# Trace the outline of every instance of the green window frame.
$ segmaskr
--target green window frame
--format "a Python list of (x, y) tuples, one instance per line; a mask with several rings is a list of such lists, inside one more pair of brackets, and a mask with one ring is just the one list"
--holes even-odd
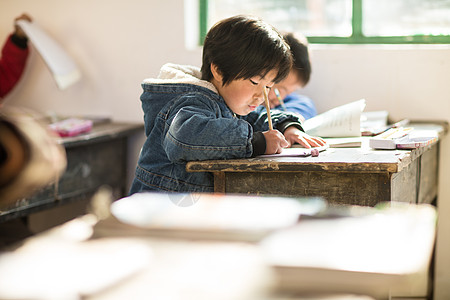
[[(352, 33), (349, 37), (326, 36), (308, 36), (308, 42), (318, 44), (450, 44), (450, 35), (423, 35), (397, 36), (365, 36), (362, 29), (363, 17), (362, 0), (352, 0)], [(200, 40), (199, 43), (201, 46), (208, 30), (207, 18), (208, 20), (208, 0), (199, 0), (199, 32), (200, 32), (199, 36)]]

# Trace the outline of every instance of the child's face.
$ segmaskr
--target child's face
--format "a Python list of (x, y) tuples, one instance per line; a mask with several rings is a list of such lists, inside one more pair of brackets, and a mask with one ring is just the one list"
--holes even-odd
[(213, 71), (214, 78), (212, 80), (219, 93), (224, 99), (229, 108), (236, 114), (241, 115), (246, 115), (253, 111), (264, 102), (263, 89), (266, 88), (271, 88), (273, 85), (273, 81), (278, 73), (274, 70), (272, 70), (264, 77), (256, 76), (249, 79), (241, 79), (233, 80), (223, 87), (220, 75), (216, 76)]
[(278, 99), (273, 90), (276, 88), (279, 90), (280, 96), (283, 99), (288, 95), (297, 90), (303, 88), (304, 84), (295, 71), (291, 70), (287, 77), (283, 80), (277, 84), (275, 84), (273, 88), (269, 94), (269, 98), (270, 102), (272, 108), (279, 105), (280, 104)]

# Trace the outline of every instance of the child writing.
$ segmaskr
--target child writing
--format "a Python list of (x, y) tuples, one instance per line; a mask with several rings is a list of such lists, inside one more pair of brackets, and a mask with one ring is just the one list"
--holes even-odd
[(157, 79), (144, 80), (141, 98), (147, 139), (142, 148), (130, 194), (147, 190), (153, 190), (177, 192), (213, 192), (213, 175), (207, 172), (191, 173), (186, 171), (186, 162), (196, 160), (245, 158), (263, 154), (275, 154), (295, 143), (301, 144), (305, 147), (318, 146), (326, 144), (322, 139), (309, 136), (303, 132), (299, 118), (293, 114), (278, 112), (271, 115), (275, 130), (268, 130), (266, 114), (259, 114), (255, 110), (264, 101), (263, 90), (272, 87), (274, 83), (283, 79), (291, 70), (292, 58), (289, 48), (279, 33), (271, 26), (258, 19), (246, 16), (234, 16), (219, 22), (210, 29), (204, 41), (202, 68), (169, 64), (163, 66)]

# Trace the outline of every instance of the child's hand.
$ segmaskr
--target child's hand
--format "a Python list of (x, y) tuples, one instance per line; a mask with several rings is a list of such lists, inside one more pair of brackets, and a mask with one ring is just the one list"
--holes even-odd
[(289, 127), (285, 130), (284, 135), (289, 144), (289, 147), (296, 143), (300, 144), (304, 147), (306, 148), (317, 147), (325, 145), (326, 143), (322, 138), (318, 137), (312, 137), (293, 126), (292, 126), (290, 127)]
[[(14, 32), (18, 37), (23, 38), (27, 37), (25, 33), (18, 25), (14, 24), (15, 28), (15, 32)], [(14, 22), (21, 20), (25, 20), (29, 22), (32, 22), (32, 20), (30, 16), (24, 13), (23, 14), (15, 18)]]
[(277, 130), (268, 130), (270, 131), (263, 132), (266, 142), (266, 149), (265, 154), (270, 154), (281, 153), (282, 149), (285, 148), (289, 147), (289, 143), (285, 138), (281, 132)]

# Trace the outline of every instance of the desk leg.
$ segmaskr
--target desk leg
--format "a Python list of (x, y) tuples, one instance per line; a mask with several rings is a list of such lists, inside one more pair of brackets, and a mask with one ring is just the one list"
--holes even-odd
[(225, 173), (226, 172), (214, 172), (214, 192), (217, 193), (225, 193), (226, 180)]

